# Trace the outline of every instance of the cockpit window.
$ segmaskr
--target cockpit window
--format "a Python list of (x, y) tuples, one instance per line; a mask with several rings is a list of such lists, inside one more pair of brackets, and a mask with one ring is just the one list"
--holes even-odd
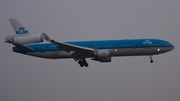
[(169, 45), (171, 43), (167, 42), (166, 41), (166, 45)]

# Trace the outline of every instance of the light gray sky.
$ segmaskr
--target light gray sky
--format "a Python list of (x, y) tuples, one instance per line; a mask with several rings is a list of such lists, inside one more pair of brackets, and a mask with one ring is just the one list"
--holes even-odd
[[(179, 52), (180, 48), (179, 42), (180, 34), (180, 0), (0, 0), (0, 21), (1, 41), (0, 45), (1, 49), (0, 56), (0, 101), (180, 101), (180, 64), (179, 60), (180, 56)], [(50, 60), (33, 57), (15, 53), (12, 52), (12, 45), (4, 43), (5, 37), (14, 34), (13, 30), (8, 20), (10, 18), (17, 18), (32, 34), (38, 34), (45, 32), (53, 39), (57, 41), (67, 41), (105, 39), (153, 38), (156, 38), (168, 40), (175, 45), (175, 49), (171, 52), (160, 55), (154, 57), (154, 64), (149, 63), (149, 57), (114, 57), (111, 63), (101, 63), (87, 59), (90, 66), (87, 68), (82, 68), (72, 59)]]

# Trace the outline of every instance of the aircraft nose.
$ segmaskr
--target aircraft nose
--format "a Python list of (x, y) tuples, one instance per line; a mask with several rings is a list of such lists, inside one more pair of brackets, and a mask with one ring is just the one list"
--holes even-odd
[(170, 49), (171, 50), (173, 50), (175, 47), (172, 43)]
[(176, 46), (172, 46), (172, 51), (175, 47)]

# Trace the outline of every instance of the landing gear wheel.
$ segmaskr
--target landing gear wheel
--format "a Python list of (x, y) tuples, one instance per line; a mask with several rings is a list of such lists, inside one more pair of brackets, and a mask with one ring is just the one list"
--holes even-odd
[(80, 64), (81, 67), (85, 66), (83, 65), (85, 64)]
[(80, 61), (78, 61), (78, 64), (80, 64)]
[(150, 63), (153, 63), (153, 55), (150, 55)]
[(85, 59), (82, 59), (78, 61), (78, 63), (81, 67), (85, 67), (83, 66), (88, 67), (88, 64)]
[(153, 60), (150, 60), (150, 63), (153, 63)]
[(82, 68), (84, 65), (82, 61), (78, 61), (79, 64)]
[(88, 63), (87, 62), (84, 64), (86, 68), (87, 66), (88, 68)]

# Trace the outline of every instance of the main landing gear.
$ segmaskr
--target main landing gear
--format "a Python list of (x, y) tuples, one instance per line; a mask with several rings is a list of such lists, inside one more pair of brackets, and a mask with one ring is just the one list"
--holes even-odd
[(81, 67), (85, 67), (83, 66), (88, 67), (88, 64), (86, 60), (85, 61), (85, 57), (84, 59), (80, 59), (78, 62)]
[(150, 55), (150, 63), (153, 63), (153, 55)]

